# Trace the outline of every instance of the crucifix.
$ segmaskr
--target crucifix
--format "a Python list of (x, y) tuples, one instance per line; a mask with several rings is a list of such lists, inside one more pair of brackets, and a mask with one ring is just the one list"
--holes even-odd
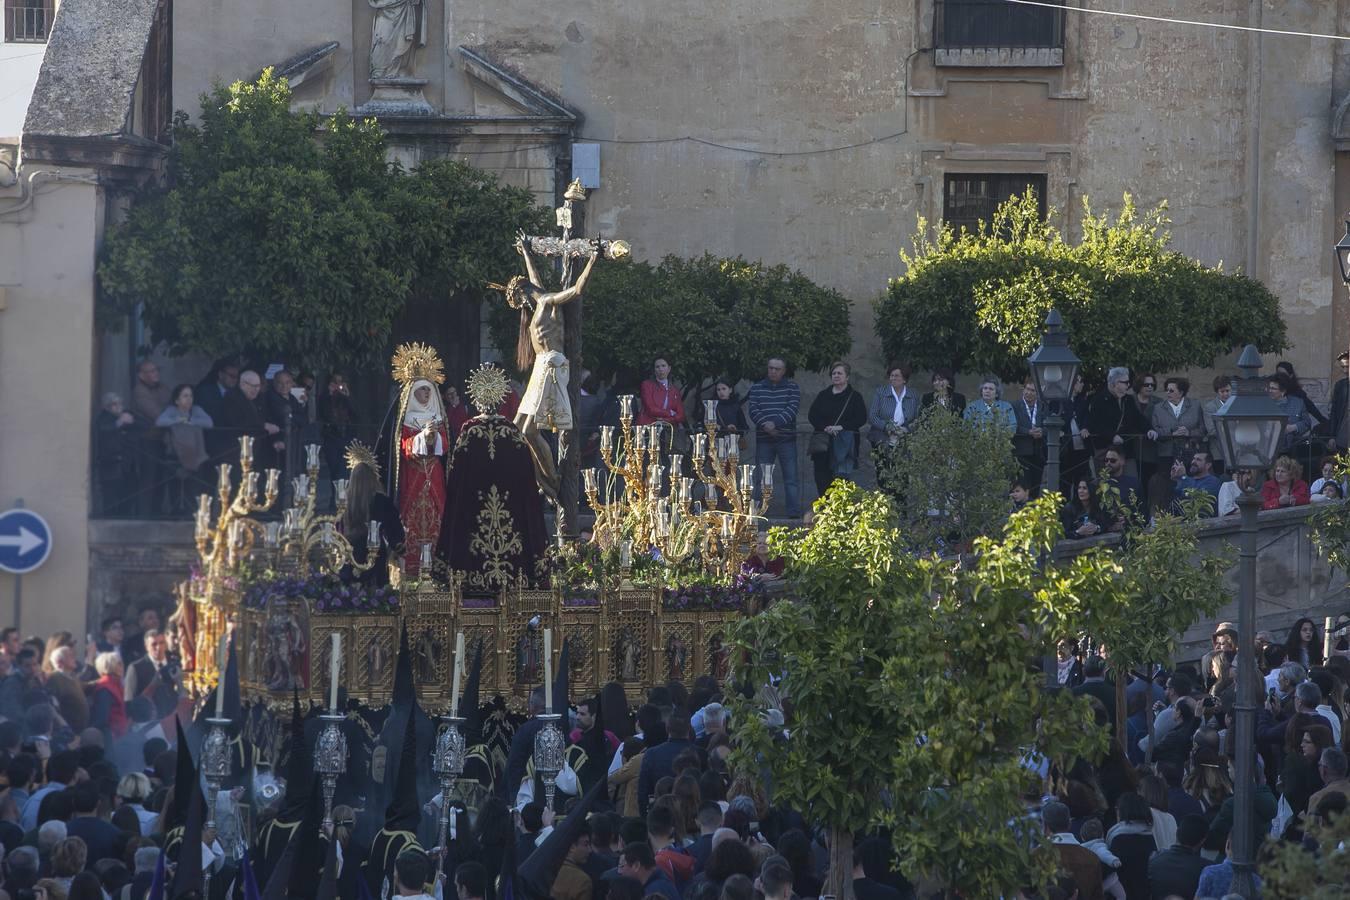
[[(504, 292), (508, 303), (521, 311), (516, 360), (521, 371), (529, 371), (529, 379), (515, 421), (531, 450), (540, 489), (555, 508), (559, 538), (575, 529), (578, 498), (576, 464), (569, 451), (574, 442), (573, 396), (577, 388), (570, 384), (570, 360), (580, 356), (580, 310), (565, 323), (567, 308), (578, 309), (582, 292), (597, 258), (622, 259), (630, 253), (627, 242), (572, 237), (574, 204), (585, 200), (587, 194), (577, 179), (565, 191), (563, 205), (555, 210), (562, 237), (517, 236), (516, 247), (526, 267), (526, 276), (514, 276), (506, 286), (489, 285)], [(545, 289), (531, 253), (561, 261), (561, 287), (553, 292)], [(545, 429), (558, 434), (558, 463), (554, 461), (552, 451), (542, 433)], [(587, 259), (579, 275), (573, 277), (574, 260)], [(559, 475), (559, 462), (567, 467), (566, 478)]]

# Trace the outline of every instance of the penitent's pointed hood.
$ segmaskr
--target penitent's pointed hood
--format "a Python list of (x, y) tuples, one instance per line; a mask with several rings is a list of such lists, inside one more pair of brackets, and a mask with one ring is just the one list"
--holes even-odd
[(392, 831), (399, 830), (416, 831), (421, 817), (421, 807), (417, 791), (417, 746), (415, 717), (410, 710), (407, 717), (393, 789), (385, 814), (385, 829)]

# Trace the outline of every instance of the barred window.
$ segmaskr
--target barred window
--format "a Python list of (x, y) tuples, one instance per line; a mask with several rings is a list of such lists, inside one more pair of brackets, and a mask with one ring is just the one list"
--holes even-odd
[(955, 229), (964, 227), (974, 232), (979, 221), (991, 222), (997, 207), (1011, 197), (1025, 193), (1030, 187), (1038, 198), (1042, 220), (1046, 215), (1046, 202), (1047, 176), (1043, 174), (946, 174), (944, 186), (943, 219)]
[(55, 15), (56, 0), (4, 0), (4, 41), (14, 43), (45, 43), (48, 38)]
[(970, 49), (1015, 48), (1040, 49), (1064, 47), (1064, 10), (1010, 3), (1005, 0), (936, 0), (938, 49)]

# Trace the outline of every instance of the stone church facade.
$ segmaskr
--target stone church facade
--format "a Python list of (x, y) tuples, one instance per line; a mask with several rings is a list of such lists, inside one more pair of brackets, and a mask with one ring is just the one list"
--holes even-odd
[[(28, 582), (55, 605), (34, 612), (33, 630), (72, 620), (109, 557), (92, 556), (88, 424), (102, 390), (130, 391), (132, 339), (95, 337), (93, 268), (103, 228), (161, 174), (170, 110), (195, 110), (205, 89), (274, 67), (291, 79), (296, 105), (331, 113), (342, 107), (379, 116), (404, 164), (448, 154), (495, 172), (551, 205), (575, 171), (596, 185), (587, 204), (587, 230), (624, 237), (640, 259), (713, 252), (788, 263), (852, 298), (855, 381), (874, 385), (884, 366), (873, 330), (871, 301), (894, 275), (919, 219), (973, 222), (1011, 192), (1035, 185), (1058, 225), (1075, 234), (1085, 197), (1109, 210), (1129, 191), (1141, 207), (1168, 200), (1175, 245), (1185, 253), (1260, 277), (1282, 300), (1293, 347), (1288, 352), (1317, 398), (1328, 391), (1337, 352), (1350, 341), (1345, 299), (1331, 251), (1350, 201), (1350, 48), (1345, 42), (1081, 14), (1076, 0), (1057, 10), (1012, 5), (1002, 0), (912, 0), (883, 6), (858, 0), (654, 3), (422, 0), (376, 11), (367, 0), (4, 0), (5, 11), (37, 4), (55, 14), (21, 127), (5, 127), (14, 101), (0, 88), (0, 509), (21, 491), (46, 503), (66, 556)], [(1183, 17), (1214, 23), (1326, 34), (1350, 33), (1350, 0), (1282, 4), (1267, 0), (1195, 0)], [(32, 64), (32, 49), (14, 50), (5, 34), (0, 81)], [(1178, 15), (1176, 4), (1137, 0), (1129, 8), (1143, 15)], [(389, 39), (410, 41), (410, 52), (390, 66)], [(0, 578), (0, 619), (5, 619), (13, 587)], [(373, 44), (384, 73), (371, 79)]]

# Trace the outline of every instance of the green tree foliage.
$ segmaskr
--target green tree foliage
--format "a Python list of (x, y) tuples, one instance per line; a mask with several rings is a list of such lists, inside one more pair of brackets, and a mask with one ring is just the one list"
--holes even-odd
[(1175, 658), (1181, 634), (1202, 616), (1212, 616), (1230, 599), (1222, 578), (1231, 561), (1230, 555), (1198, 554), (1198, 526), (1202, 515), (1212, 515), (1215, 499), (1202, 491), (1192, 491), (1182, 503), (1181, 515), (1158, 514), (1150, 527), (1134, 527), (1115, 551), (1123, 574), (1117, 585), (1118, 603), (1083, 610), (1082, 628), (1106, 647), (1110, 668), (1118, 674), (1117, 729), (1123, 733), (1126, 709), (1121, 694), (1127, 673), (1166, 664)]
[(977, 536), (993, 534), (1000, 529), (1010, 513), (1009, 488), (1019, 470), (1007, 432), (1000, 428), (968, 422), (936, 405), (923, 412), (910, 433), (902, 437), (895, 447), (877, 447), (873, 453), (879, 486), (897, 499), (902, 532), (910, 547), (919, 551), (937, 551), (952, 544), (963, 546)]
[[(778, 740), (760, 720), (757, 700), (732, 700), (739, 742), (733, 764), (769, 767), (777, 798), (831, 829), (832, 861), (828, 893), (848, 897), (851, 833), (877, 825), (890, 826), (900, 867), (912, 877), (932, 877), (964, 897), (1015, 896), (1021, 887), (1044, 885), (1057, 869), (1057, 855), (1039, 840), (1038, 824), (1026, 817), (1023, 797), (1044, 790), (1026, 763), (1034, 755), (1064, 766), (1077, 757), (1097, 758), (1106, 748), (1106, 731), (1094, 726), (1090, 704), (1066, 691), (1046, 692), (1039, 658), (1052, 651), (1056, 637), (1096, 627), (1118, 630), (1126, 617), (1148, 629), (1175, 628), (1210, 599), (1208, 583), (1196, 588), (1187, 561), (1195, 548), (1195, 533), (1165, 522), (1161, 547), (1138, 551), (1133, 561), (1147, 570), (1129, 574), (1115, 552), (1099, 548), (1057, 560), (1051, 554), (1061, 532), (1055, 495), (1039, 499), (1011, 517), (1000, 535), (977, 538), (967, 562), (908, 554), (897, 513), (886, 497), (839, 481), (817, 504), (810, 529), (773, 530), (770, 550), (783, 557), (797, 602), (782, 602), (737, 626), (737, 682), (754, 686), (780, 675), (790, 738)], [(1152, 593), (1173, 601), (1148, 621), (1129, 607), (1141, 601), (1143, 578), (1153, 578)], [(1175, 552), (1174, 569), (1159, 568)]]
[(783, 602), (741, 624), (734, 640), (746, 653), (736, 677), (758, 685), (778, 673), (792, 710), (790, 740), (776, 742), (760, 722), (752, 701), (738, 701), (739, 762), (759, 760), (771, 767), (777, 797), (831, 828), (832, 866), (828, 893), (849, 896), (850, 833), (879, 823), (893, 826), (900, 862), (908, 873), (936, 875), (966, 896), (1012, 895), (1021, 885), (1044, 881), (1054, 870), (1053, 852), (1037, 849), (1027, 832), (1008, 823), (1023, 820), (1022, 796), (1029, 784), (1024, 755), (1035, 749), (1065, 757), (1099, 752), (1104, 745), (1086, 706), (1068, 695), (1042, 693), (1040, 674), (1025, 664), (1039, 652), (1020, 625), (1058, 617), (1061, 591), (1100, 595), (1117, 572), (1113, 563), (1099, 556), (1071, 562), (1055, 575), (1056, 591), (1036, 563), (1058, 529), (1057, 513), (1049, 502), (1033, 505), (999, 542), (980, 543), (982, 559), (973, 570), (907, 554), (895, 511), (888, 497), (840, 481), (818, 503), (810, 530), (774, 530), (770, 548), (783, 557), (800, 603)]
[[(1313, 516), (1313, 540), (1318, 549), (1326, 558), (1329, 565), (1343, 572), (1350, 572), (1350, 503), (1328, 503), (1319, 506)], [(1350, 478), (1350, 458), (1341, 455), (1336, 462), (1334, 478), (1343, 483)]]
[(543, 219), (529, 192), (499, 185), (492, 176), (459, 163), (438, 159), (409, 173), (386, 161), (386, 138), (374, 120), (355, 120), (343, 113), (329, 119), (290, 112), (290, 87), (268, 70), (254, 83), (236, 83), (203, 96), (200, 120), (193, 124), (182, 111), (175, 118), (172, 188), (145, 197), (107, 237), (98, 271), (102, 288), (101, 322), (113, 326), (139, 306), (154, 338), (167, 342), (172, 353), (193, 351), (216, 356), (247, 349), (315, 366), (383, 363), (393, 323), (414, 291), (437, 292), (447, 301), (481, 299), (486, 281), (501, 278), (513, 268), (512, 236), (518, 227), (537, 227)]
[[(818, 285), (784, 265), (773, 266), (707, 255), (690, 259), (668, 256), (657, 265), (641, 262), (596, 267), (584, 295), (585, 367), (603, 379), (625, 369), (647, 374), (655, 357), (662, 356), (672, 365), (675, 380), (684, 385), (687, 394), (711, 385), (713, 378), (728, 376), (734, 380), (762, 377), (765, 359), (781, 355), (799, 370), (819, 371), (849, 351), (848, 302), (839, 292)], [(514, 346), (518, 318), (515, 312), (503, 307), (493, 310), (492, 335), (498, 346)]]
[(1052, 306), (1061, 312), (1072, 337), (1073, 349), (1091, 369), (1125, 364), (1147, 372), (1210, 365), (1214, 358), (1248, 342), (1273, 353), (1288, 345), (1277, 297), (1258, 281), (1205, 266), (1170, 249), (1165, 204), (1140, 215), (1128, 194), (1115, 221), (1093, 213), (1085, 197), (1082, 241), (1069, 244), (1055, 227), (1040, 219), (1037, 198), (1030, 192), (1003, 203), (992, 220), (973, 232), (942, 226), (935, 233), (920, 218), (910, 252), (900, 251), (906, 272), (892, 281), (876, 306), (876, 329), (888, 357), (909, 360), (918, 368), (948, 366), (1013, 378), (1025, 370), (1025, 358), (1038, 344), (1045, 315)]
[(1262, 885), (1262, 896), (1270, 900), (1342, 900), (1350, 895), (1350, 854), (1341, 849), (1350, 841), (1350, 813), (1331, 816), (1330, 822), (1316, 821), (1307, 830), (1307, 835), (1314, 839), (1320, 849), (1314, 853), (1299, 842), (1266, 841), (1259, 869)]

